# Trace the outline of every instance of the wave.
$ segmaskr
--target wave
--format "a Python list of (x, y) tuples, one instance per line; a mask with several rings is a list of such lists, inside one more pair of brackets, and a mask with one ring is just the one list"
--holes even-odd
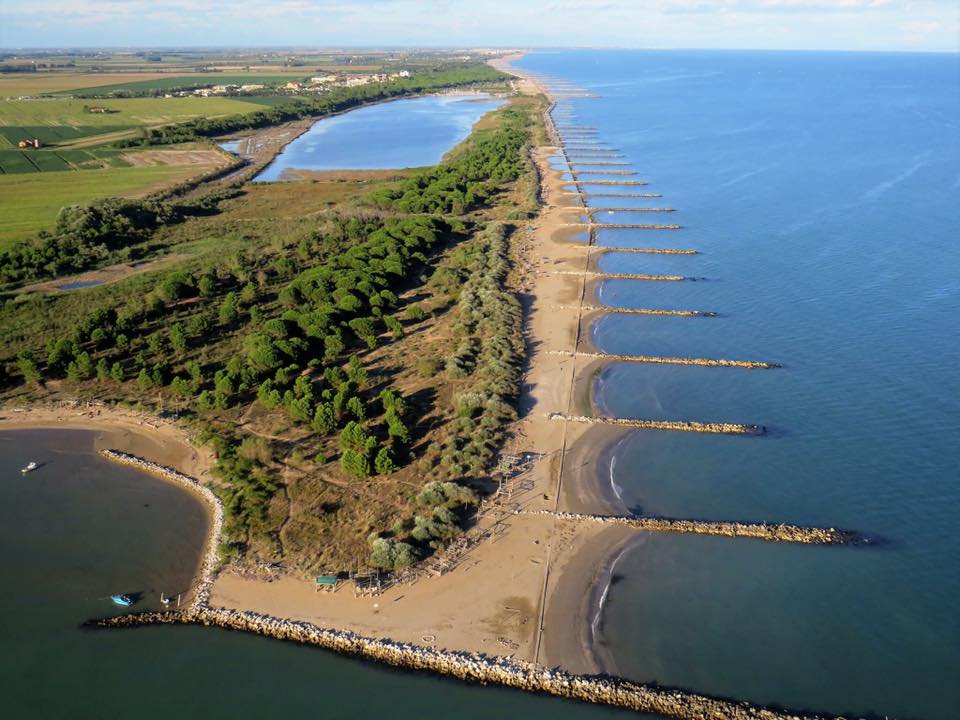
[(929, 159), (932, 153), (930, 150), (917, 157), (914, 164), (895, 176), (878, 184), (863, 194), (863, 199), (867, 201), (873, 201), (885, 193), (912, 176), (923, 167), (929, 164)]

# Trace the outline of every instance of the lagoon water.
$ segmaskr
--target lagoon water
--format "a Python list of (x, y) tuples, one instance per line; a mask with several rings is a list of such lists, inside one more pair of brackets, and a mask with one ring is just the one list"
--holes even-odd
[(288, 145), (267, 168), (256, 177), (257, 181), (280, 181), (288, 170), (392, 169), (432, 165), (440, 161), (444, 154), (468, 136), (474, 124), (487, 112), (500, 106), (504, 100), (481, 94), (468, 95), (441, 95), (396, 100), (365, 107), (318, 121), (305, 133)]
[[(207, 522), (200, 501), (169, 483), (99, 459), (93, 451), (94, 433), (79, 431), (0, 431), (0, 543), (5, 561), (0, 590), (0, 717), (36, 720), (100, 720), (107, 717), (256, 719), (321, 714), (326, 718), (391, 718), (454, 717), (479, 720), (516, 715), (534, 719), (626, 718), (635, 716), (496, 688), (483, 688), (413, 673), (399, 672), (314, 649), (238, 633), (195, 627), (156, 627), (127, 631), (89, 631), (79, 627), (86, 619), (120, 613), (107, 597), (115, 592), (144, 593), (137, 609), (160, 609), (159, 594), (185, 587), (195, 569)], [(42, 463), (39, 469), (22, 477), (20, 471), (31, 459)]]
[[(703, 251), (694, 257), (607, 253), (600, 266), (610, 272), (683, 274), (699, 282), (605, 281), (598, 299), (608, 306), (712, 310), (716, 319), (607, 315), (594, 326), (592, 341), (610, 353), (765, 360), (786, 365), (773, 371), (613, 363), (594, 386), (598, 412), (620, 417), (760, 423), (771, 430), (760, 438), (632, 432), (603, 454), (597, 471), (632, 511), (671, 517), (787, 522), (853, 528), (885, 540), (877, 547), (813, 548), (691, 536), (644, 535), (619, 560), (600, 624), (606, 654), (629, 677), (762, 702), (843, 712), (948, 720), (960, 705), (960, 568), (956, 541), (960, 500), (960, 338), (960, 60), (957, 55), (577, 51), (528, 55), (519, 65), (549, 78), (574, 82), (601, 97), (561, 100), (557, 110), (574, 112), (569, 124), (595, 126), (600, 141), (617, 148), (663, 198), (633, 203), (677, 208), (671, 215), (604, 214), (602, 222), (678, 222), (682, 231), (601, 230), (598, 245), (688, 247)], [(619, 198), (590, 198), (592, 205), (622, 205)]]

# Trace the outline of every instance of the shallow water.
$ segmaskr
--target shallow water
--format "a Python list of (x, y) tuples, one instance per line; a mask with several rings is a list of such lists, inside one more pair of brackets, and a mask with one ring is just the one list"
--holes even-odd
[(103, 284), (104, 281), (100, 280), (89, 280), (85, 281), (78, 281), (57, 286), (57, 289), (61, 291), (67, 291), (97, 286)]
[[(636, 431), (605, 455), (598, 472), (634, 511), (672, 517), (778, 521), (852, 528), (887, 540), (876, 548), (813, 548), (689, 536), (648, 535), (618, 562), (600, 632), (617, 667), (627, 676), (781, 705), (945, 720), (954, 716), (960, 693), (955, 673), (960, 665), (960, 565), (956, 558), (956, 508), (960, 502), (958, 421), (960, 277), (960, 59), (944, 55), (578, 51), (526, 56), (521, 66), (596, 90), (602, 97), (561, 102), (576, 111), (576, 123), (599, 128), (599, 139), (623, 152), (650, 185), (636, 191), (664, 193), (649, 205), (676, 207), (670, 214), (613, 213), (604, 222), (681, 223), (682, 231), (600, 229), (598, 245), (696, 248), (701, 255), (672, 257), (609, 252), (598, 263), (605, 272), (693, 275), (700, 282), (605, 281), (597, 298), (610, 307), (717, 310), (716, 319), (606, 315), (594, 325), (592, 339), (601, 350), (614, 353), (783, 362), (783, 369), (755, 370), (613, 363), (603, 372), (596, 387), (599, 411), (620, 417), (759, 423), (771, 429), (760, 439)], [(621, 205), (619, 198), (590, 198), (591, 205)]]
[(486, 113), (502, 104), (503, 100), (484, 95), (445, 95), (403, 99), (372, 105), (318, 121), (306, 132), (293, 141), (254, 180), (264, 182), (281, 180), (288, 170), (390, 169), (425, 166), (438, 163), (446, 152), (468, 136), (474, 124)]
[[(199, 501), (171, 484), (100, 459), (93, 453), (93, 433), (78, 431), (0, 431), (0, 544), (6, 561), (0, 580), (0, 713), (7, 718), (99, 720), (106, 717), (136, 717), (145, 719), (220, 717), (257, 719), (321, 713), (324, 718), (392, 718), (453, 717), (483, 720), (494, 717), (556, 718), (560, 720), (637, 717), (624, 713), (496, 688), (473, 686), (420, 674), (394, 671), (318, 650), (243, 634), (198, 627), (155, 627), (125, 631), (92, 631), (79, 628), (86, 619), (122, 612), (108, 601), (110, 593), (144, 593), (136, 609), (160, 608), (159, 591), (170, 594), (187, 585), (197, 563), (207, 521)], [(24, 477), (19, 471), (32, 459), (42, 466)]]

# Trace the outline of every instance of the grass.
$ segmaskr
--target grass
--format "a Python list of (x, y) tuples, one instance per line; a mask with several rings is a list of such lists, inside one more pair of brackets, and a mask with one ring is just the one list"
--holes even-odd
[[(54, 99), (21, 101), (13, 100), (0, 101), (0, 135), (4, 136), (9, 144), (11, 140), (22, 139), (18, 133), (23, 129), (29, 129), (33, 134), (47, 132), (49, 137), (40, 137), (41, 141), (51, 143), (64, 142), (81, 137), (113, 132), (119, 129), (167, 124), (202, 116), (211, 117), (246, 113), (262, 109), (261, 105), (236, 99), (218, 98), (187, 97), (183, 98), (144, 98), (108, 100), (100, 102), (76, 99)], [(84, 107), (92, 104), (104, 105), (112, 112), (100, 114), (89, 113)]]
[[(286, 74), (259, 74), (255, 73), (233, 74), (218, 73), (210, 74), (168, 74), (162, 77), (96, 86), (85, 90), (88, 94), (92, 90), (99, 94), (108, 94), (119, 91), (142, 92), (140, 91), (159, 90), (205, 84), (221, 85), (232, 84), (271, 84), (284, 83), (304, 77), (305, 73), (301, 71), (297, 71)], [(68, 90), (59, 94), (69, 94)]]
[(246, 72), (242, 74), (232, 74), (218, 73), (200, 74), (187, 70), (183, 72), (64, 72), (12, 74), (0, 76), (0, 97), (16, 97), (25, 95), (68, 94), (72, 91), (89, 91), (94, 87), (98, 93), (120, 89), (137, 90), (174, 87), (205, 82), (216, 84), (238, 83), (243, 84), (265, 83), (286, 81), (303, 76), (313, 68), (300, 68), (287, 74), (278, 74), (276, 68), (269, 73)]
[(208, 169), (200, 166), (153, 166), (149, 167), (119, 167), (82, 172), (64, 171), (0, 176), (0, 246), (14, 240), (29, 236), (39, 230), (52, 226), (60, 209), (67, 205), (80, 203), (110, 196), (136, 196), (145, 194), (165, 184), (188, 178)]

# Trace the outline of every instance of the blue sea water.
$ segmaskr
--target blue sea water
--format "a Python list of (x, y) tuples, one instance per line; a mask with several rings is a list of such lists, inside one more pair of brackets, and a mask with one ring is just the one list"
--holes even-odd
[[(528, 54), (518, 65), (549, 79), (572, 81), (599, 97), (560, 99), (558, 113), (574, 112), (563, 124), (595, 126), (598, 140), (617, 148), (662, 198), (630, 201), (638, 206), (674, 207), (674, 214), (604, 214), (603, 222), (678, 222), (680, 231), (609, 229), (598, 232), (598, 245), (684, 247), (701, 250), (696, 256), (650, 256), (612, 252), (601, 257), (600, 268), (608, 272), (687, 275), (698, 282), (604, 281), (597, 292), (599, 303), (623, 307), (712, 310), (715, 319), (607, 314), (592, 327), (592, 341), (610, 353), (774, 361), (785, 366), (771, 371), (611, 363), (594, 386), (599, 412), (622, 417), (757, 423), (770, 427), (768, 436), (755, 438), (634, 431), (604, 453), (598, 472), (634, 511), (660, 516), (785, 522), (853, 528), (885, 540), (875, 547), (817, 548), (689, 536), (644, 535), (618, 563), (601, 624), (606, 650), (623, 675), (766, 703), (934, 720), (955, 718), (960, 701), (960, 565), (957, 540), (960, 479), (960, 63), (957, 55), (736, 52), (581, 51)], [(623, 205), (622, 198), (589, 198), (591, 205)]]
[(425, 166), (438, 163), (444, 154), (469, 135), (474, 124), (486, 113), (502, 104), (503, 100), (485, 94), (429, 96), (396, 100), (361, 108), (336, 116), (319, 120), (305, 133), (289, 144), (266, 169), (256, 177), (257, 181), (279, 181), (288, 170), (385, 169)]

